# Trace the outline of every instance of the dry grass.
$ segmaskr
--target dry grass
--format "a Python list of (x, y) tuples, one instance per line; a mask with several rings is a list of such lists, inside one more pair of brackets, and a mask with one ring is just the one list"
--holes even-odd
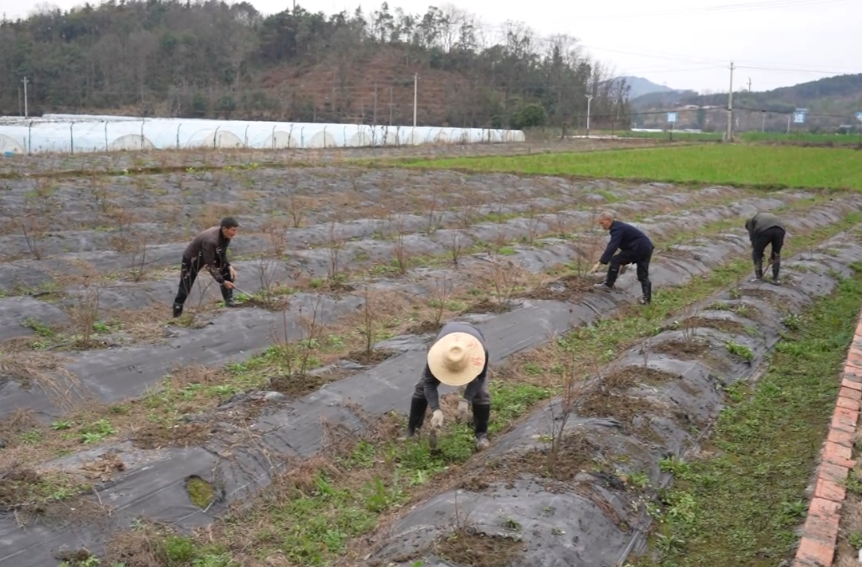
[(164, 329), (165, 321), (170, 315), (168, 307), (162, 304), (153, 304), (140, 309), (130, 309), (106, 310), (102, 312), (102, 319), (108, 321), (116, 321), (121, 323), (122, 332), (126, 333), (136, 343), (152, 343), (164, 340)]
[(38, 388), (44, 392), (54, 406), (68, 412), (91, 398), (78, 377), (63, 366), (70, 360), (57, 354), (48, 352), (38, 352), (20, 351), (12, 353), (0, 353), (0, 374), (19, 383), (23, 389)]
[(506, 537), (494, 535), (489, 535), (473, 530), (469, 527), (465, 527), (451, 533), (435, 542), (432, 548), (435, 554), (458, 565), (470, 565), (474, 567), (508, 567), (526, 552), (526, 544), (517, 537)]
[(92, 488), (83, 475), (59, 471), (44, 470), (40, 471), (19, 465), (14, 465), (0, 469), (0, 512), (10, 513), (20, 527), (24, 527), (38, 520), (51, 523), (61, 523), (71, 519), (82, 522), (90, 521), (95, 523), (106, 516), (106, 511), (102, 504), (86, 495)]

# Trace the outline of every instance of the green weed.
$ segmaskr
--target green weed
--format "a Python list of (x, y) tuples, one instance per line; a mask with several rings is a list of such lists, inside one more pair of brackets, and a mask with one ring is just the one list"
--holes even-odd
[[(776, 350), (767, 373), (749, 396), (732, 396), (732, 404), (721, 413), (710, 441), (719, 457), (683, 463), (673, 458), (662, 462), (662, 469), (672, 472), (675, 478), (673, 486), (662, 494), (664, 509), (650, 545), (662, 555), (658, 565), (665, 567), (759, 567), (774, 566), (791, 553), (797, 540), (794, 529), (804, 518), (807, 500), (805, 490), (826, 430), (838, 389), (838, 374), (854, 332), (859, 305), (862, 300), (862, 277), (842, 281), (833, 296), (820, 299), (798, 319), (797, 329), (790, 329), (782, 348)], [(638, 565), (655, 565), (651, 560), (641, 559)]]

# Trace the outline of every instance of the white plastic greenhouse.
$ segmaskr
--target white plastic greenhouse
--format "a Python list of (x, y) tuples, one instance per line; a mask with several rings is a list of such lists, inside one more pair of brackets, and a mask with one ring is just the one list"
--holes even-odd
[(466, 128), (376, 126), (324, 123), (258, 122), (251, 121), (162, 118), (144, 118), (114, 116), (47, 114), (39, 118), (0, 118), (0, 154), (6, 155), (49, 152), (73, 153), (129, 150), (200, 148), (243, 148), (266, 149), (393, 146), (419, 145), (429, 143), (451, 143), (455, 144), (524, 142), (523, 131), (513, 130)]

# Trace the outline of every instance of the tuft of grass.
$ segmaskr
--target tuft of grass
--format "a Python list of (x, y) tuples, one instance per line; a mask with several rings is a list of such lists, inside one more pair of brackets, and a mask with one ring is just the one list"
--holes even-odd
[(215, 499), (215, 490), (211, 484), (198, 476), (192, 476), (187, 480), (186, 489), (190, 499), (194, 505), (205, 510)]
[(780, 187), (815, 187), (862, 190), (862, 165), (855, 150), (773, 145), (722, 145), (712, 145), (630, 149), (583, 153), (555, 153), (513, 156), (475, 157), (432, 160), (403, 160), (401, 165), (440, 169), (463, 169), (479, 171), (501, 171), (548, 175), (563, 175), (685, 183)]
[(730, 565), (745, 567), (775, 566), (792, 553), (797, 540), (794, 530), (804, 519), (807, 497), (805, 491), (828, 426), (838, 389), (838, 376), (853, 336), (862, 295), (862, 276), (858, 275), (842, 281), (833, 296), (821, 298), (800, 317), (801, 323), (776, 347), (768, 371), (749, 396), (733, 396), (731, 405), (720, 414), (710, 443), (718, 456), (686, 463), (673, 458), (662, 463), (662, 468), (673, 473), (676, 482), (662, 494), (663, 509), (653, 509), (653, 515), (658, 519), (657, 530), (651, 540), (651, 548), (659, 554), (658, 560), (639, 560), (638, 565), (659, 565), (663, 567), (723, 567)]

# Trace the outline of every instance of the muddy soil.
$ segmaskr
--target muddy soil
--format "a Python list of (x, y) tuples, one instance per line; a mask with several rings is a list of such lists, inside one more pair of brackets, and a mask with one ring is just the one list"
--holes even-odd
[(477, 567), (511, 567), (516, 559), (522, 556), (527, 549), (515, 534), (508, 537), (500, 535), (489, 535), (479, 532), (475, 532), (468, 527), (455, 532), (437, 542), (434, 546), (434, 553), (444, 559), (458, 565)]
[(575, 301), (584, 293), (592, 290), (595, 284), (601, 281), (601, 277), (591, 277), (582, 275), (572, 274), (547, 283), (536, 289), (530, 291), (520, 296), (526, 298), (565, 301)]

